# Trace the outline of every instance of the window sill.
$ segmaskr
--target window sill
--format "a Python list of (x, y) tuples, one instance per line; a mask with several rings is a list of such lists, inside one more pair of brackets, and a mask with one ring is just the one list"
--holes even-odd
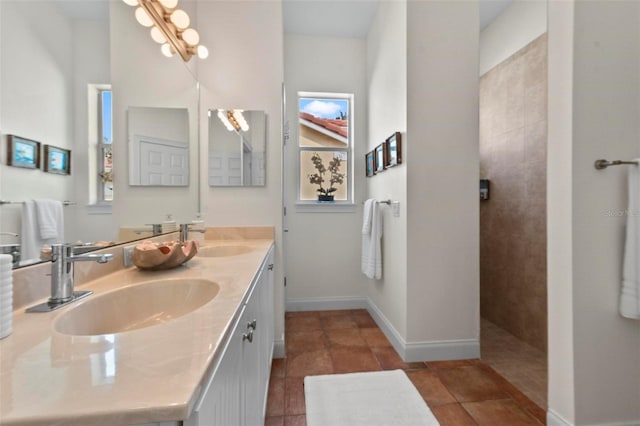
[(356, 212), (356, 205), (352, 202), (330, 202), (300, 201), (296, 203), (296, 213), (352, 213)]
[(86, 205), (87, 210), (88, 215), (111, 215), (112, 213), (112, 205), (110, 204), (94, 204), (90, 205)]

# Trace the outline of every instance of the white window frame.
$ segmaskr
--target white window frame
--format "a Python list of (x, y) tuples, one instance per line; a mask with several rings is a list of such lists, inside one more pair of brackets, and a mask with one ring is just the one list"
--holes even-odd
[[(349, 212), (354, 211), (355, 202), (354, 185), (354, 162), (355, 128), (354, 99), (354, 94), (350, 93), (314, 92), (310, 92), (303, 91), (297, 93), (296, 114), (297, 131), (296, 150), (297, 176), (297, 187), (296, 200), (297, 211), (303, 212), (306, 211), (345, 211)], [(348, 145), (346, 149), (333, 147), (308, 147), (300, 146), (299, 121), (299, 107), (301, 98), (315, 98), (348, 100), (349, 107), (348, 114), (349, 121), (348, 132)], [(302, 182), (301, 181), (301, 151), (324, 152), (344, 151), (347, 155), (347, 175), (345, 179), (347, 186), (347, 200), (338, 200), (331, 202), (320, 202), (312, 200), (300, 200)]]
[(89, 171), (89, 189), (87, 209), (88, 214), (112, 214), (112, 201), (108, 201), (104, 200), (103, 183), (99, 175), (103, 170), (102, 150), (104, 146), (113, 144), (104, 144), (102, 141), (102, 118), (101, 92), (106, 91), (112, 91), (111, 84), (88, 84), (88, 123)]

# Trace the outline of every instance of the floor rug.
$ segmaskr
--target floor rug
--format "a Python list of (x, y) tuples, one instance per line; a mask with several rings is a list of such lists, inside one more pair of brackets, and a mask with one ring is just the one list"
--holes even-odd
[(433, 426), (440, 425), (417, 390), (402, 370), (314, 376), (307, 376), (304, 380), (307, 426)]

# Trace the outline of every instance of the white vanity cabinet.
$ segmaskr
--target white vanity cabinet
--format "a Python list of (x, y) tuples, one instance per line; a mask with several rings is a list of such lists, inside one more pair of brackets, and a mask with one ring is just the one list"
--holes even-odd
[(243, 306), (230, 336), (225, 343), (211, 375), (205, 386), (203, 393), (189, 419), (182, 423), (186, 426), (263, 426), (274, 342), (274, 311), (273, 302), (274, 275), (273, 246), (255, 279), (246, 302)]

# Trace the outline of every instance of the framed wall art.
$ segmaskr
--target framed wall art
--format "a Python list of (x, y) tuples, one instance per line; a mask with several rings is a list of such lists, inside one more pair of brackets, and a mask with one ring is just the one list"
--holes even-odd
[(381, 143), (383, 144), (378, 145), (375, 149), (375, 167), (376, 173), (384, 171), (385, 167), (387, 163), (386, 142)]
[(7, 165), (17, 167), (36, 169), (40, 168), (40, 142), (35, 141), (17, 136), (13, 135), (7, 135)]
[(69, 150), (49, 145), (44, 145), (44, 171), (46, 172), (67, 175), (71, 174), (70, 173), (71, 151)]
[(370, 152), (366, 154), (365, 158), (366, 170), (366, 176), (369, 177), (373, 176), (376, 172), (375, 157), (374, 151), (370, 151)]
[(401, 138), (401, 132), (396, 132), (386, 140), (387, 154), (388, 163), (386, 167), (393, 167), (397, 165), (402, 163)]

